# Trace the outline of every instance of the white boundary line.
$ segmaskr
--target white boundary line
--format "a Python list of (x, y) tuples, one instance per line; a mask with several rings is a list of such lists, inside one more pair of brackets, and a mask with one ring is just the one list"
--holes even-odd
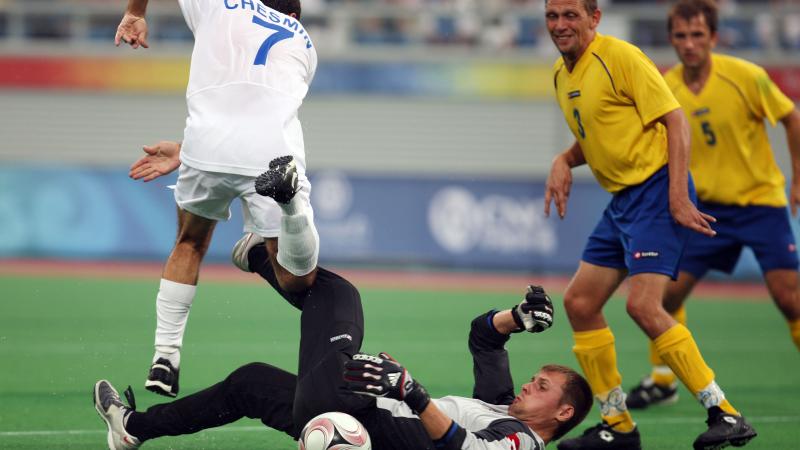
[[(98, 429), (86, 430), (49, 430), (27, 431), (0, 431), (0, 438), (7, 437), (45, 436), (66, 435), (79, 435), (104, 434), (108, 431), (98, 426)], [(701, 418), (678, 417), (671, 417), (657, 418), (653, 417), (636, 420), (638, 424), (685, 424), (702, 423)], [(800, 416), (758, 416), (756, 417), (746, 417), (749, 423), (800, 423)], [(276, 431), (264, 426), (238, 426), (234, 427), (213, 428), (204, 431), (211, 432), (253, 432)]]
[[(98, 427), (98, 429), (86, 430), (49, 430), (27, 431), (0, 431), (0, 438), (5, 437), (45, 436), (66, 435), (79, 435), (106, 434), (108, 430)], [(203, 431), (212, 432), (267, 432), (272, 431), (279, 432), (263, 425), (261, 426), (244, 426), (232, 427), (214, 428)]]

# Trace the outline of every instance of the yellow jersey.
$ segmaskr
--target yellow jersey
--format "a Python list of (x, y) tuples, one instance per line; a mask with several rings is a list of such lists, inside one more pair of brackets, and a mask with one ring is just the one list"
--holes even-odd
[(757, 205), (779, 207), (786, 206), (785, 179), (775, 161), (766, 130), (765, 119), (773, 125), (793, 111), (795, 106), (770, 79), (765, 70), (756, 65), (734, 57), (712, 54), (711, 73), (702, 90), (696, 95), (683, 82), (683, 67), (680, 63), (665, 74), (666, 81), (685, 111), (692, 129), (692, 150), (690, 166), (699, 200), (737, 206)]
[(668, 162), (667, 128), (655, 120), (680, 107), (657, 68), (647, 56), (635, 46), (619, 39), (597, 33), (570, 73), (561, 57), (554, 64), (554, 80), (557, 99), (568, 125), (582, 149), (587, 163), (601, 186), (611, 193), (642, 183)]

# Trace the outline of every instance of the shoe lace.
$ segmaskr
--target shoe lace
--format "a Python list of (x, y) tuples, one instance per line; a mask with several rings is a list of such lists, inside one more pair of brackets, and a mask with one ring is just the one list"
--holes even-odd
[(129, 385), (125, 391), (124, 392), (125, 397), (127, 401), (129, 409), (133, 411), (137, 410), (136, 406), (136, 402), (134, 394), (131, 386)]

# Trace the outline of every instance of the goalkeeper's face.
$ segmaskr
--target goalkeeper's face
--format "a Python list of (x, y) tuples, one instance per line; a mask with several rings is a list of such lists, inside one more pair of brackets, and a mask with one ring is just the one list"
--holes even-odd
[(519, 393), (509, 407), (509, 415), (529, 424), (535, 430), (537, 424), (543, 426), (551, 426), (555, 423), (562, 422), (571, 417), (574, 412), (572, 405), (563, 404), (562, 399), (564, 395), (564, 387), (567, 381), (567, 377), (564, 373), (540, 371), (527, 383), (523, 385)]

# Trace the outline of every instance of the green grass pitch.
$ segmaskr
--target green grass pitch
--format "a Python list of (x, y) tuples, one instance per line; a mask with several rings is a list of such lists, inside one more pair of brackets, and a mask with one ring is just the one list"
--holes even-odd
[[(26, 278), (0, 277), (0, 449), (105, 449), (105, 427), (92, 408), (91, 393), (94, 381), (106, 377), (120, 389), (133, 384), (140, 410), (164, 399), (142, 389), (151, 354), (155, 322), (154, 299), (158, 281), (33, 277)], [(699, 299), (689, 303), (689, 326), (729, 399), (749, 418), (760, 434), (747, 449), (800, 449), (800, 355), (789, 339), (787, 327), (774, 306), (766, 302), (718, 301)], [(491, 308), (508, 308), (518, 297), (507, 293), (402, 291), (362, 289), (366, 320), (365, 352), (389, 351), (436, 395), (471, 395), (471, 365), (466, 340), (470, 318)], [(235, 368), (250, 361), (265, 361), (293, 371), (296, 364), (299, 313), (284, 303), (267, 285), (201, 282), (184, 342), (181, 384), (182, 396), (220, 380)], [(644, 449), (687, 449), (704, 427), (705, 413), (684, 389), (677, 404), (634, 414), (642, 432)], [(287, 437), (247, 418), (230, 426), (177, 438), (164, 438), (144, 444), (145, 449), (296, 449), (296, 444)], [(541, 335), (516, 334), (509, 345), (516, 384), (524, 382), (541, 364), (552, 362), (578, 366), (571, 352), (571, 333), (562, 309), (557, 305), (555, 328)], [(634, 384), (647, 369), (647, 348), (643, 336), (625, 314), (623, 301), (614, 298), (605, 309), (616, 338), (619, 363), (626, 388)], [(599, 420), (596, 409), (576, 432)]]

